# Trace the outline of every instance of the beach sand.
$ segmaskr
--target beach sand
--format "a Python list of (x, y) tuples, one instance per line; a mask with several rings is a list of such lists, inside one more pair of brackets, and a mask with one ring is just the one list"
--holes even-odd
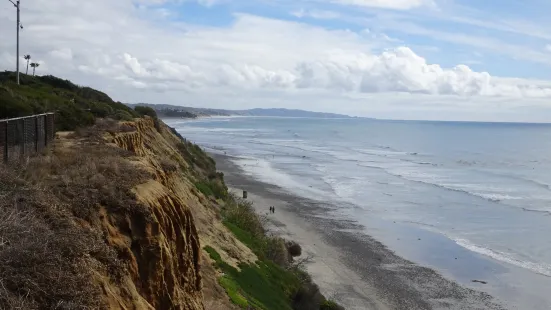
[[(275, 186), (257, 181), (248, 176), (225, 155), (211, 154), (216, 160), (218, 169), (224, 173), (227, 185), (240, 196), (243, 190), (248, 190), (248, 200), (252, 201), (258, 213), (268, 216), (268, 228), (270, 232), (299, 243), (303, 249), (303, 257), (311, 257), (311, 261), (307, 264), (307, 268), (325, 296), (336, 300), (349, 309), (402, 309), (406, 310), (423, 309), (503, 309), (490, 295), (463, 287), (445, 278), (431, 269), (417, 265), (398, 256), (388, 249), (384, 245), (363, 233), (362, 228), (352, 221), (336, 220), (330, 216), (330, 211), (338, 206), (293, 195)], [(269, 214), (269, 206), (275, 206), (275, 214)]]

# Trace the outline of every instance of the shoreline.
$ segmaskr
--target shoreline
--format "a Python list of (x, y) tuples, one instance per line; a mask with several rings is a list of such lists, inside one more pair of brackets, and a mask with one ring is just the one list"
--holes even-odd
[(224, 172), (227, 186), (235, 190), (248, 190), (249, 200), (254, 201), (255, 209), (261, 214), (267, 214), (269, 206), (276, 206), (276, 213), (268, 215), (269, 231), (300, 243), (305, 253), (313, 258), (307, 266), (308, 271), (319, 286), (323, 294), (336, 300), (349, 309), (505, 309), (489, 294), (464, 287), (453, 281), (447, 279), (432, 269), (415, 264), (397, 255), (380, 242), (362, 232), (362, 227), (352, 221), (335, 220), (329, 213), (337, 207), (331, 204), (315, 201), (294, 195), (276, 186), (263, 183), (248, 176), (226, 156), (211, 153), (220, 171)]

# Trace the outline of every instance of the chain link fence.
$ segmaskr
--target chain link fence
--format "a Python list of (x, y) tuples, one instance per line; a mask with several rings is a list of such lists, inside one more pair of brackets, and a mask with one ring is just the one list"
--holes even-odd
[(36, 115), (25, 117), (0, 120), (0, 149), (3, 153), (0, 157), (4, 163), (20, 159), (35, 153), (41, 152), (42, 150), (53, 142), (55, 135), (55, 129), (54, 125), (55, 113), (47, 113), (45, 114)]

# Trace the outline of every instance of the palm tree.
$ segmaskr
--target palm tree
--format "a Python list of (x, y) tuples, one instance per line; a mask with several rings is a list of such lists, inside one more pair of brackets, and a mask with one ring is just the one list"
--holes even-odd
[(33, 69), (33, 76), (35, 75), (35, 71), (37, 67), (39, 67), (40, 64), (38, 63), (31, 63), (30, 65)]
[(31, 55), (24, 55), (24, 59), (27, 60), (27, 64), (26, 73), (28, 76), (28, 72), (29, 62), (31, 58)]

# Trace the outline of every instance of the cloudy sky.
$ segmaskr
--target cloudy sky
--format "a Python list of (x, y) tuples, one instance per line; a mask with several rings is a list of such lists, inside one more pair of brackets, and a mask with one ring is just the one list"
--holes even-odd
[[(32, 54), (32, 60), (40, 63), (37, 74), (51, 74), (97, 88), (124, 102), (144, 102), (220, 108), (278, 107), (334, 112), (382, 118), (409, 119), (526, 121), (551, 121), (551, 18), (551, 2), (546, 0), (210, 0), (22, 0), (21, 54)], [(15, 7), (7, 0), (0, 0), (0, 70), (13, 70), (15, 66)]]

